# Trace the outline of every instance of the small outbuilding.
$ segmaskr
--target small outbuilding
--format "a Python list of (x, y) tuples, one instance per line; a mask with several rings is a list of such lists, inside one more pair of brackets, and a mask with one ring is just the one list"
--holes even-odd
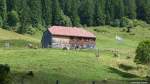
[(92, 33), (82, 28), (72, 27), (57, 26), (53, 26), (49, 28), (48, 29), (48, 30), (43, 33), (43, 36), (41, 41), (43, 49), (44, 48), (51, 48), (49, 47), (56, 48), (95, 48), (96, 42), (96, 36)]

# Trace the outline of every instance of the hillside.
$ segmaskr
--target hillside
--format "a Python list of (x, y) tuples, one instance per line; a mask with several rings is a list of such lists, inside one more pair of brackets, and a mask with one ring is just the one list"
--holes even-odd
[[(135, 49), (140, 41), (150, 39), (150, 27), (142, 27), (138, 26), (133, 28), (130, 33), (125, 32), (127, 31), (122, 31), (125, 29), (123, 28), (116, 27), (118, 28), (107, 26), (104, 26), (100, 27), (91, 27), (87, 29), (94, 33), (97, 37), (97, 48), (113, 48), (126, 49), (124, 48), (129, 49), (127, 48), (131, 49)], [(116, 39), (116, 36), (118, 36), (122, 38), (124, 40), (120, 43), (118, 43)], [(93, 30), (97, 29), (96, 30), (96, 31)]]
[(24, 40), (28, 41), (39, 42), (40, 40), (41, 39), (36, 39), (30, 36), (18, 34), (14, 32), (8, 31), (0, 28), (0, 38), (1, 42), (3, 40)]
[[(140, 41), (150, 39), (150, 31), (149, 27), (145, 28), (139, 27), (139, 26), (134, 28), (131, 33), (129, 33), (123, 32), (121, 28), (116, 28), (108, 26), (104, 26), (100, 27), (94, 27), (88, 28), (86, 29), (94, 33), (97, 37), (96, 44), (97, 42), (97, 48), (100, 49), (100, 56), (98, 59), (96, 56), (97, 50), (71, 50), (67, 51), (59, 49), (29, 49), (20, 47), (20, 48), (5, 49), (5, 50), (0, 48), (0, 64), (9, 64), (11, 68), (11, 75), (13, 79), (14, 84), (20, 84), (21, 82), (21, 77), (26, 76), (27, 71), (33, 71), (34, 75), (35, 76), (31, 78), (29, 77), (25, 77), (24, 82), (26, 84), (55, 84), (56, 80), (60, 80), (62, 84), (91, 84), (91, 81), (95, 80), (98, 81), (107, 79), (112, 80), (128, 80), (143, 79), (143, 77), (145, 77), (147, 69), (148, 69), (147, 66), (141, 65), (144, 68), (130, 70), (128, 71), (122, 69), (118, 67), (118, 64), (125, 64), (130, 65), (133, 67), (137, 67), (137, 65), (133, 62), (135, 54), (135, 50), (137, 46)], [(0, 29), (0, 40), (19, 39), (20, 39), (39, 42), (39, 41), (41, 37), (40, 35), (36, 37), (36, 39), (33, 38), (36, 36), (30, 36), (22, 35), (7, 31)], [(115, 38), (116, 34), (117, 35), (123, 38), (123, 42), (122, 43), (118, 43)], [(114, 53), (118, 50), (118, 57), (114, 57)], [(13, 41), (17, 43), (18, 45), (17, 41)], [(24, 45), (23, 42), (22, 45)]]
[(6, 42), (8, 42), (9, 43), (11, 48), (26, 48), (24, 47), (30, 43), (34, 44), (35, 45), (39, 45), (40, 41), (40, 39), (35, 38), (30, 35), (23, 35), (10, 31), (5, 30), (0, 28), (0, 48), (4, 48)]

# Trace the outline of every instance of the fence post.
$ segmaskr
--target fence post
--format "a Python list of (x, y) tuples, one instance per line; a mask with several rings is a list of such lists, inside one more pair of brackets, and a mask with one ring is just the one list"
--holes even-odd
[(56, 84), (60, 84), (59, 80), (56, 80)]

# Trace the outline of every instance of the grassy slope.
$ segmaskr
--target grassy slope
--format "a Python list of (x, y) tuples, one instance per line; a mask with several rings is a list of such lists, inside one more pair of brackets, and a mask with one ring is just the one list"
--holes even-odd
[[(100, 30), (101, 32), (96, 33), (95, 31), (94, 33), (96, 34), (97, 38), (97, 47), (102, 48), (135, 48), (137, 45), (141, 40), (150, 39), (150, 30), (147, 28), (143, 28), (137, 27), (133, 29), (132, 30), (131, 34), (133, 34), (133, 33), (136, 35), (130, 35), (130, 34), (125, 32), (120, 32), (123, 30), (120, 28), (114, 28), (107, 26), (103, 27), (94, 27)], [(125, 41), (121, 44), (118, 44), (116, 41), (115, 37), (116, 35), (121, 36), (124, 40)], [(92, 29), (88, 29), (91, 30), (93, 32), (93, 27)], [(104, 34), (103, 32), (104, 30)]]
[[(97, 37), (97, 48), (100, 48), (101, 52), (100, 54), (101, 56), (98, 60), (95, 56), (95, 52), (93, 51), (66, 51), (54, 49), (39, 49), (35, 50), (29, 49), (14, 49), (16, 50), (9, 49), (11, 50), (0, 49), (0, 63), (5, 64), (9, 64), (11, 67), (13, 73), (17, 74), (17, 76), (14, 80), (20, 80), (18, 76), (25, 74), (26, 72), (31, 70), (35, 72), (35, 77), (31, 79), (26, 79), (26, 82), (31, 82), (27, 84), (47, 84), (52, 82), (52, 83), (56, 80), (61, 80), (63, 84), (73, 84), (72, 81), (76, 84), (81, 84), (79, 83), (75, 83), (76, 82), (80, 81), (99, 80), (106, 79), (104, 78), (111, 79), (128, 79), (129, 76), (133, 77), (130, 75), (125, 72), (116, 69), (110, 68), (112, 67), (116, 67), (119, 62), (124, 63), (136, 65), (133, 63), (133, 59), (132, 59), (128, 60), (124, 58), (127, 58), (125, 57), (131, 55), (134, 59), (134, 52), (137, 45), (139, 41), (141, 41), (145, 39), (149, 39), (150, 31), (146, 28), (140, 29), (142, 28), (137, 28), (133, 30), (133, 33), (135, 33), (135, 36), (130, 35), (124, 32), (120, 32), (120, 29), (112, 28), (110, 31), (109, 27), (104, 28), (104, 27), (97, 28), (101, 30), (99, 31), (105, 31), (105, 33), (100, 32), (98, 33), (94, 32), (93, 29), (87, 29), (95, 33)], [(119, 44), (115, 41), (115, 37), (116, 33), (124, 38), (124, 42), (123, 44)], [(109, 51), (113, 50), (117, 50), (118, 48), (120, 56), (119, 58), (114, 58), (112, 52)], [(3, 33), (7, 32), (3, 30), (0, 36), (0, 41), (2, 38), (5, 39), (4, 36), (9, 37)], [(130, 71), (130, 73), (137, 73), (136, 71)], [(138, 75), (143, 75), (144, 73), (140, 74), (138, 73)], [(17, 33), (18, 36), (15, 37), (19, 38)], [(8, 36), (10, 33), (9, 31)], [(16, 35), (15, 33), (12, 34)], [(21, 35), (23, 38), (24, 36)], [(1, 28), (0, 31), (1, 33)], [(12, 36), (14, 35), (9, 35)], [(29, 38), (28, 36), (27, 39)]]
[[(59, 80), (61, 80), (65, 84), (71, 81), (77, 81), (75, 82), (82, 80), (97, 80), (105, 78), (114, 79), (119, 79), (124, 78), (119, 75), (114, 73), (111, 73), (111, 70), (109, 70), (109, 67), (102, 64), (98, 62), (96, 58), (93, 53), (87, 52), (81, 52), (69, 51), (55, 50), (51, 49), (47, 50), (43, 50), (39, 49), (40, 50), (13, 50), (7, 51), (1, 50), (0, 53), (0, 59), (4, 59), (0, 62), (5, 64), (5, 63), (9, 64), (14, 72), (18, 73), (24, 73), (31, 70), (34, 71), (36, 78), (43, 79), (39, 81), (35, 81), (33, 80), (32, 82), (44, 82), (48, 81), (47, 79), (49, 79), (49, 82), (52, 81), (52, 82), (58, 79)], [(10, 59), (12, 60), (8, 60), (8, 58)], [(44, 84), (46, 83), (42, 83), (40, 84)], [(36, 84), (38, 83), (34, 83)]]
[(18, 48), (22, 47), (23, 48), (29, 43), (31, 43), (35, 45), (38, 45), (40, 41), (40, 39), (34, 38), (28, 35), (24, 35), (18, 34), (14, 32), (8, 31), (5, 30), (0, 28), (0, 48), (4, 47), (5, 43), (8, 42), (10, 43), (10, 47), (13, 48)]
[(13, 32), (7, 31), (3, 29), (0, 28), (0, 40), (24, 40), (28, 41), (39, 42), (41, 40), (33, 38), (32, 37), (19, 34)]

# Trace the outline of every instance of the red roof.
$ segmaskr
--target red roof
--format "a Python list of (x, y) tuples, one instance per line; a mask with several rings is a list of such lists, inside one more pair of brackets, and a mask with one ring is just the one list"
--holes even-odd
[(83, 37), (96, 38), (96, 36), (90, 32), (85, 30), (86, 29), (74, 27), (70, 27), (56, 26), (51, 26), (53, 27), (49, 28), (48, 29), (50, 33), (51, 31), (52, 35), (57, 35), (66, 36), (70, 36)]

